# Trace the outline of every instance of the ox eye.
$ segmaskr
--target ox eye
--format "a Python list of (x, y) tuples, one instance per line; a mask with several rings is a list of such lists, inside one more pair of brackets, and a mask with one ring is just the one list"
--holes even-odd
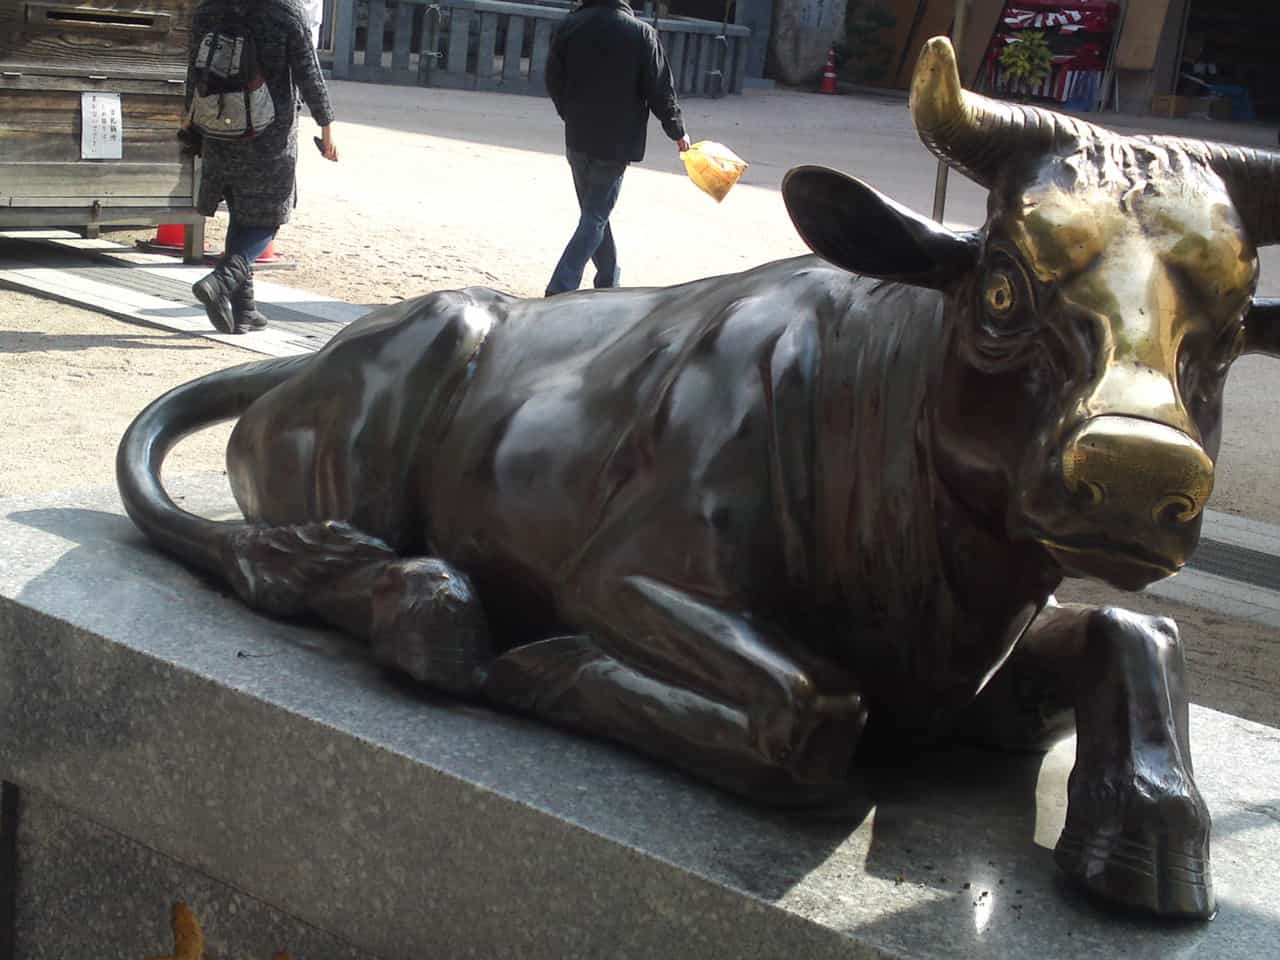
[(997, 253), (986, 274), (981, 293), (983, 319), (982, 326), (988, 336), (1001, 340), (1028, 333), (1035, 324), (1035, 310), (1031, 287), (1025, 275), (1015, 260), (1002, 253)]
[(1002, 249), (993, 249), (979, 285), (974, 292), (973, 308), (969, 312), (972, 317), (971, 336), (968, 340), (974, 361), (983, 369), (1004, 369), (1024, 361), (1030, 352), (1037, 348), (1038, 313), (1036, 307), (1036, 290), (1017, 258)]
[(1013, 282), (1005, 272), (997, 272), (988, 281), (985, 296), (986, 305), (989, 312), (996, 318), (1006, 318), (1013, 310), (1016, 299), (1016, 294)]

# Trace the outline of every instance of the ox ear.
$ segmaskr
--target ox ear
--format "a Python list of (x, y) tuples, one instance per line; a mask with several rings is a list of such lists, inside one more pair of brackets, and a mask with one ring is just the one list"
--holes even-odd
[(1255, 298), (1245, 318), (1246, 339), (1243, 352), (1267, 354), (1273, 356), (1280, 357), (1280, 299), (1262, 298)]
[(865, 183), (828, 168), (803, 165), (787, 172), (782, 189), (787, 209), (800, 236), (815, 253), (839, 267), (858, 274), (942, 290), (973, 270), (980, 256), (980, 241), (976, 234), (958, 234), (902, 206)]

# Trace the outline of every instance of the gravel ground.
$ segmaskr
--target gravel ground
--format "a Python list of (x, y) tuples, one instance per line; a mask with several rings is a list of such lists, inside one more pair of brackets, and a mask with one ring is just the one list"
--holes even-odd
[[(114, 448), (138, 410), (165, 390), (196, 376), (250, 359), (252, 354), (198, 337), (160, 332), (125, 324), (99, 314), (7, 290), (0, 290), (0, 434), (3, 438), (3, 455), (0, 459), (0, 496), (40, 492), (72, 486), (114, 483)], [(220, 469), (229, 427), (217, 427), (182, 441), (165, 466), (168, 472)]]

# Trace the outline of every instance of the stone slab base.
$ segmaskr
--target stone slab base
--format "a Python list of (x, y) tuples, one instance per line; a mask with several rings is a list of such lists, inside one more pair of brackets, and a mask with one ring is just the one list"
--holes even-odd
[(16, 873), (20, 880), (15, 901), (15, 960), (97, 960), (106, 956), (143, 959), (172, 953), (174, 946), (169, 917), (175, 899), (188, 904), (197, 918), (210, 945), (204, 960), (243, 958), (268, 960), (282, 949), (298, 960), (377, 960), (374, 956), (225, 883), (219, 882), (182, 863), (77, 815), (36, 790), (22, 790), (19, 794)]
[[(819, 813), (781, 813), (745, 804), (624, 751), (476, 706), (425, 695), (376, 670), (358, 646), (336, 635), (266, 619), (149, 548), (122, 513), (112, 488), (0, 501), (0, 777), (20, 788), (15, 856), (0, 864), (13, 896), (7, 934), (17, 937), (16, 957), (139, 958), (163, 951), (167, 906), (182, 899), (204, 912), (212, 958), (264, 959), (284, 947), (296, 958), (665, 958), (1063, 958), (1122, 956), (1129, 960), (1274, 957), (1280, 914), (1280, 731), (1207, 710), (1192, 709), (1192, 741), (1198, 780), (1215, 819), (1213, 866), (1221, 913), (1211, 924), (1171, 924), (1120, 916), (1073, 892), (1052, 865), (1074, 745), (1069, 740), (1043, 758), (974, 753), (903, 758), (902, 769), (864, 772), (848, 803)], [(169, 480), (177, 502), (208, 516), (225, 516), (231, 505), (222, 476)], [(71, 933), (82, 919), (93, 935)]]

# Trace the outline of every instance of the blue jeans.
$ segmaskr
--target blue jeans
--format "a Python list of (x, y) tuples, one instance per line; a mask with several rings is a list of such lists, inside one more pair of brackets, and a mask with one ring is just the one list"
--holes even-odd
[(236, 223), (233, 216), (227, 232), (225, 243), (225, 254), (228, 256), (239, 253), (251, 266), (260, 257), (274, 238), (278, 227), (243, 226)]
[(580, 218), (576, 229), (562, 253), (546, 290), (548, 296), (577, 289), (581, 283), (587, 260), (592, 261), (597, 269), (593, 285), (598, 288), (618, 286), (620, 278), (616, 250), (608, 218), (618, 198), (627, 163), (601, 160), (570, 150), (568, 156), (580, 209)]

